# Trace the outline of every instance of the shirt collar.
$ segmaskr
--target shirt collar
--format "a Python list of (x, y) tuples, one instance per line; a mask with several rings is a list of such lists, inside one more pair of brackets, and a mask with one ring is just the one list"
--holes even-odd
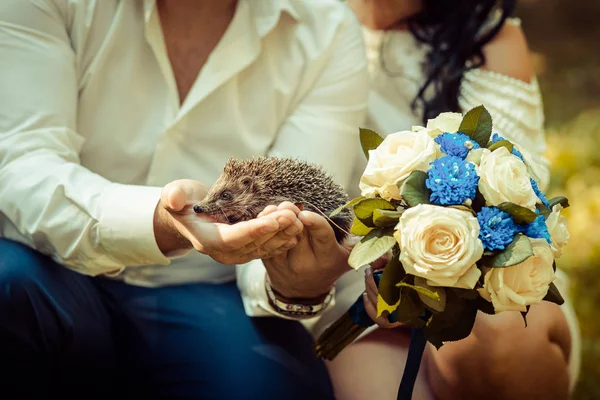
[(155, 6), (155, 1), (157, 0), (144, 0), (144, 18), (147, 24), (149, 21)]
[(277, 23), (280, 19), (282, 14), (286, 13), (298, 22), (300, 18), (296, 7), (291, 0), (269, 0), (265, 1), (247, 0), (238, 0), (241, 1), (247, 1), (251, 8), (256, 21), (257, 33), (262, 37), (263, 37), (276, 26)]

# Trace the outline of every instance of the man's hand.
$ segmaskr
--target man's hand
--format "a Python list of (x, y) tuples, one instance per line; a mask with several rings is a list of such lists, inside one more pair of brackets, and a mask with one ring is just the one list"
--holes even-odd
[(227, 264), (242, 264), (258, 258), (271, 257), (284, 253), (296, 244), (296, 235), (302, 232), (303, 225), (292, 210), (282, 209), (256, 219), (231, 225), (210, 222), (193, 212), (193, 205), (205, 197), (208, 187), (200, 182), (192, 180), (177, 180), (166, 185), (163, 189), (160, 201), (155, 211), (154, 228), (157, 244), (163, 253), (167, 254), (192, 248), (211, 257), (219, 262)]
[(307, 299), (318, 298), (328, 293), (336, 281), (351, 268), (347, 264), (349, 250), (338, 244), (333, 230), (325, 218), (315, 213), (307, 211), (301, 211), (293, 203), (285, 202), (277, 207), (269, 206), (259, 215), (261, 218), (285, 211), (293, 212), (304, 225), (304, 230), (297, 235), (297, 245), (283, 254), (262, 258), (268, 273), (271, 286), (276, 292), (289, 299)]

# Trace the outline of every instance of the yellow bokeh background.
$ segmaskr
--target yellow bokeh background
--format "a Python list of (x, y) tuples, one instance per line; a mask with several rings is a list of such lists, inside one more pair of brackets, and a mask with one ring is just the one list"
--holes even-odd
[(600, 52), (597, 47), (600, 36), (600, 0), (520, 0), (518, 12), (531, 49), (545, 104), (548, 149), (547, 154), (552, 166), (552, 178), (549, 191), (549, 197), (561, 195), (568, 197), (571, 205), (564, 213), (568, 220), (571, 238), (557, 264), (570, 276), (571, 288), (570, 293), (577, 313), (581, 331), (582, 357), (581, 373), (573, 398), (579, 400), (600, 400), (600, 317), (597, 311), (600, 306)]

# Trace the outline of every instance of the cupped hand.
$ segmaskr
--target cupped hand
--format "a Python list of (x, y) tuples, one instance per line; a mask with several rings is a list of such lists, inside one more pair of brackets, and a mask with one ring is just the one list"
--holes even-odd
[(303, 231), (303, 225), (292, 210), (282, 209), (259, 218), (231, 225), (213, 222), (198, 215), (193, 210), (193, 205), (204, 198), (208, 190), (207, 186), (198, 181), (185, 179), (171, 182), (163, 188), (160, 201), (155, 211), (154, 226), (155, 236), (160, 249), (165, 254), (192, 248), (224, 264), (241, 264), (260, 258), (277, 256), (296, 244), (296, 236)]
[(285, 202), (277, 206), (269, 206), (260, 214), (261, 218), (274, 215), (283, 212), (293, 212), (304, 226), (304, 230), (298, 234), (296, 238), (297, 244), (288, 250), (269, 257), (263, 257), (263, 262), (267, 270), (271, 286), (278, 293), (286, 298), (303, 299), (317, 298), (327, 294), (337, 280), (346, 272), (350, 270), (347, 262), (349, 254), (349, 250), (337, 242), (334, 232), (327, 220), (322, 216), (313, 212), (300, 210), (297, 206), (289, 202)]

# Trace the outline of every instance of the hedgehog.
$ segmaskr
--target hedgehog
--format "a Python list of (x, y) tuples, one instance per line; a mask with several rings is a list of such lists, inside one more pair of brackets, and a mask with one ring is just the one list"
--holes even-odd
[(347, 208), (333, 217), (328, 217), (333, 211), (347, 203), (348, 197), (341, 186), (336, 183), (320, 166), (303, 161), (290, 158), (268, 157), (260, 157), (247, 160), (228, 159), (223, 172), (204, 199), (192, 208), (196, 213), (208, 216), (215, 222), (233, 224), (255, 218), (267, 205), (277, 205), (285, 201), (293, 202), (302, 209), (312, 211), (325, 216), (334, 230), (336, 239), (340, 244), (345, 238), (353, 220), (352, 212)]

